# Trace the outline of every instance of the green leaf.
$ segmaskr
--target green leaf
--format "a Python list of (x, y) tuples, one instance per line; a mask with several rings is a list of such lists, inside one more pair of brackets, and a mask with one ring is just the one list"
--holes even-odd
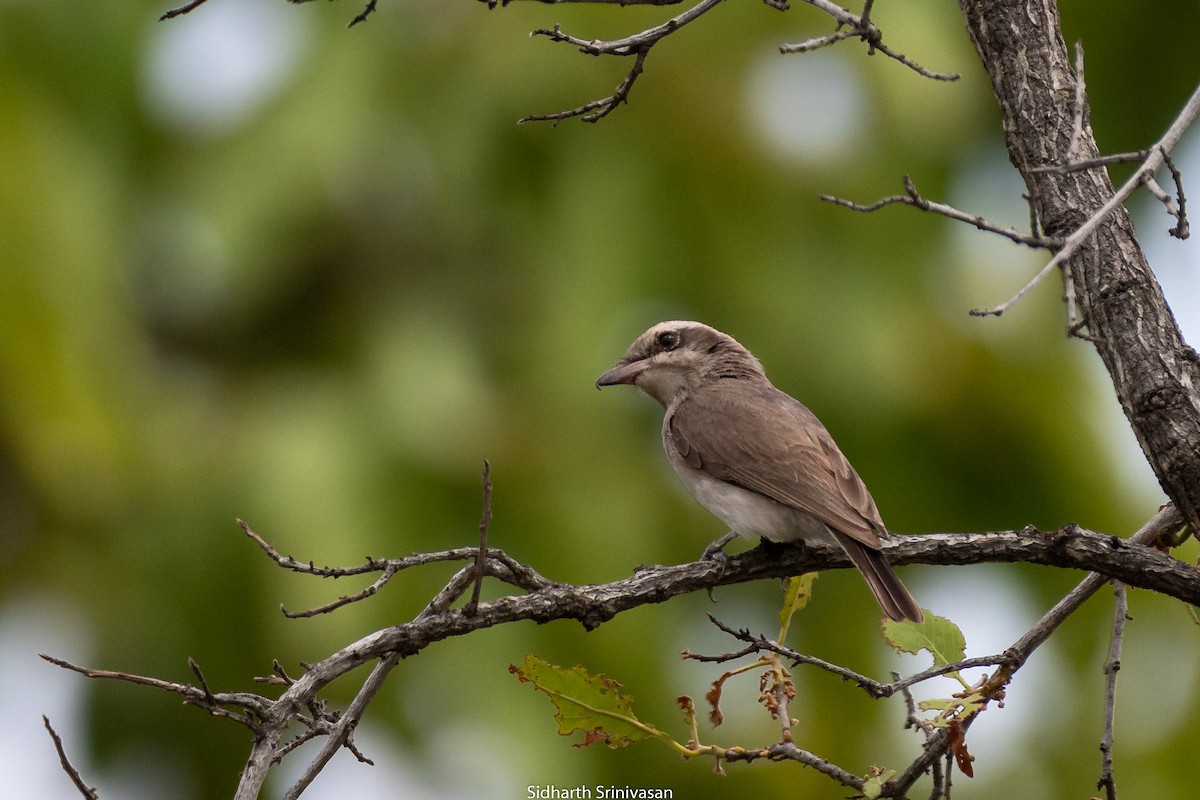
[(593, 675), (582, 666), (566, 669), (549, 663), (533, 655), (527, 655), (521, 668), (510, 664), (509, 671), (521, 681), (531, 683), (535, 689), (547, 695), (556, 709), (555, 718), (560, 734), (569, 736), (577, 731), (584, 733), (583, 741), (574, 744), (577, 748), (601, 741), (610, 748), (622, 747), (650, 737), (669, 738), (652, 726), (640, 722), (633, 713), (631, 696), (619, 694), (620, 683), (601, 675)]
[(780, 624), (786, 632), (792, 616), (807, 605), (812, 596), (814, 582), (819, 575), (815, 571), (798, 576), (792, 576), (787, 579), (784, 604), (779, 614)]
[(914, 623), (910, 621), (897, 622), (889, 619), (884, 621), (883, 630), (884, 637), (892, 647), (899, 651), (916, 655), (921, 651), (929, 652), (933, 658), (934, 666), (941, 666), (961, 660), (965, 657), (965, 638), (957, 625), (945, 618), (926, 612), (922, 623)]
[(936, 698), (919, 701), (917, 708), (921, 711), (928, 711), (932, 710), (945, 711), (959, 708), (959, 703), (955, 700), (951, 698)]
[(964, 718), (970, 717), (980, 712), (986, 707), (987, 702), (979, 693), (968, 693), (952, 698), (943, 698), (922, 700), (916, 705), (919, 711), (939, 711), (938, 716), (929, 722), (937, 727), (946, 727)]
[(876, 800), (882, 792), (883, 786), (886, 782), (896, 775), (896, 769), (890, 769), (873, 774), (865, 780), (862, 789), (862, 796), (868, 800)]

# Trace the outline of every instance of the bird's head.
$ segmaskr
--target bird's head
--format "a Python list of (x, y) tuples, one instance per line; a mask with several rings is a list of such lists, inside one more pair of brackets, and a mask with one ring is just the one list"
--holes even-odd
[(702, 323), (691, 321), (666, 321), (655, 325), (637, 338), (617, 365), (599, 377), (597, 387), (621, 384), (634, 385), (655, 399), (665, 407), (678, 392), (695, 389), (707, 383), (723, 379), (766, 379), (762, 366), (752, 354), (732, 337)]

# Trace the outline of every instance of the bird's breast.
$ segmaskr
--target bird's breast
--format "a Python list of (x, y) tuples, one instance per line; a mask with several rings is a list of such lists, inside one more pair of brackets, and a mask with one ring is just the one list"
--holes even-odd
[(669, 441), (664, 441), (664, 448), (672, 467), (692, 496), (732, 530), (747, 538), (760, 537), (779, 542), (814, 540), (836, 543), (836, 539), (824, 523), (807, 513), (755, 492), (716, 478), (702, 469), (698, 469), (687, 464)]

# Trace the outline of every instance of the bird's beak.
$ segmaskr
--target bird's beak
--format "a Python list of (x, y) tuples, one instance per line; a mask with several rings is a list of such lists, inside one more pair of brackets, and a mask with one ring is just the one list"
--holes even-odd
[(624, 384), (633, 385), (640, 374), (649, 366), (645, 360), (639, 360), (630, 362), (621, 362), (597, 378), (596, 385), (598, 389), (605, 386)]

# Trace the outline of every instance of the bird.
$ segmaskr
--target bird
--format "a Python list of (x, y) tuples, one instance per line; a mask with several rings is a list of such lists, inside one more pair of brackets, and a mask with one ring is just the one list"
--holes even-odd
[(870, 492), (820, 420), (807, 407), (772, 384), (759, 360), (733, 337), (700, 322), (675, 320), (657, 323), (637, 338), (617, 364), (598, 378), (595, 386), (632, 385), (663, 406), (662, 445), (672, 468), (695, 499), (740, 536), (779, 542), (821, 541), (839, 545), (864, 578), (887, 618), (920, 622), (924, 614), (882, 553), (882, 539), (889, 535)]

